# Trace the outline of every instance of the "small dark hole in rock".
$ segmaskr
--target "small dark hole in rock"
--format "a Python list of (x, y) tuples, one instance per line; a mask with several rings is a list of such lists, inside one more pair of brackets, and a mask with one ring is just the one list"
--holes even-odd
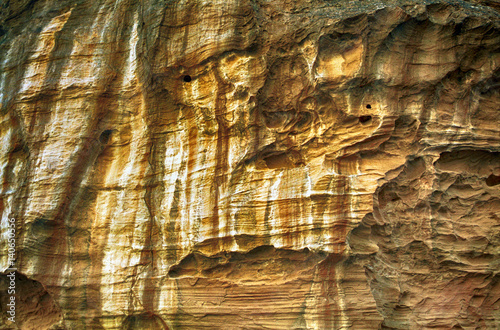
[(488, 186), (494, 186), (500, 184), (500, 176), (497, 176), (493, 174), (491, 174), (486, 180), (487, 187)]
[(367, 109), (371, 109), (372, 108), (370, 104), (367, 104), (366, 107)]
[(23, 150), (24, 149), (24, 145), (20, 144), (16, 144), (13, 149), (12, 152), (13, 153), (15, 153)]
[(106, 144), (108, 142), (112, 132), (112, 130), (106, 130), (102, 132), (99, 138), (100, 142), (104, 144)]
[(190, 75), (186, 75), (183, 77), (183, 81), (186, 82), (191, 82), (192, 80), (191, 76)]
[(363, 124), (364, 123), (370, 122), (369, 121), (373, 118), (370, 116), (360, 116), (359, 118), (359, 122)]

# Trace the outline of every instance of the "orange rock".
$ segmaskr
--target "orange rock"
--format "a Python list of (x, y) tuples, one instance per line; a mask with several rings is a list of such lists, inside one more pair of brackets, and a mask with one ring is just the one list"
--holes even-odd
[[(2, 215), (0, 247), (7, 247), (8, 219), (16, 219), (16, 263), (20, 278), (16, 325), (21, 329), (217, 329), (270, 328), (274, 329), (489, 328), (498, 327), (500, 207), (499, 17), (498, 6), (491, 1), (444, 1), (426, 5), (429, 1), (200, 1), (23, 1), (5, 2), (0, 13), (0, 211)], [(1, 272), (8, 269), (8, 249), (0, 248)], [(3, 314), (0, 329), (13, 328)], [(0, 293), (1, 306), (10, 298), (3, 288)]]

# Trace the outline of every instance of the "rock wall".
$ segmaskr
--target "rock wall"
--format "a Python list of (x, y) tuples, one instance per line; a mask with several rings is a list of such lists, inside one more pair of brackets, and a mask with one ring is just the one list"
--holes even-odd
[(491, 329), (500, 327), (500, 17), (498, 1), (389, 0), (385, 1), (171, 0), (7, 0), (0, 4), (0, 211), (1, 215), (0, 267), (8, 269), (8, 219), (16, 219), (17, 314), (15, 325), (6, 319), (7, 279), (1, 276), (2, 329), (359, 329), (395, 328)]

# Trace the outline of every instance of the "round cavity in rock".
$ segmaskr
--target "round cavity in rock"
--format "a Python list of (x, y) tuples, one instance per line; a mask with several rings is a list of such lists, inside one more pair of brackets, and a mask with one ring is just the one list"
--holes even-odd
[(107, 130), (103, 131), (99, 138), (100, 142), (106, 144), (109, 140), (112, 133), (112, 130)]
[(495, 186), (500, 184), (500, 176), (497, 176), (493, 174), (491, 174), (486, 180), (487, 187), (488, 186)]
[(186, 82), (191, 82), (192, 80), (191, 76), (190, 75), (186, 75), (183, 77), (183, 81)]
[(359, 118), (359, 122), (363, 124), (366, 123), (368, 123), (372, 118), (371, 116), (367, 115), (365, 116), (360, 116)]
[(367, 104), (366, 107), (367, 109), (371, 109), (372, 108), (370, 104)]

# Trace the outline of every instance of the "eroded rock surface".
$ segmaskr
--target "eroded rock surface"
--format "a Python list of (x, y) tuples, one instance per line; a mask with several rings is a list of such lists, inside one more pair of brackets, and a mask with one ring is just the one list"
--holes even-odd
[[(7, 222), (15, 217), (19, 288), (18, 323), (10, 324), (3, 312), (1, 329), (21, 328), (54, 329), (333, 329), (498, 328), (500, 324), (500, 91), (500, 18), (498, 1), (311, 1), (244, 1), (26, 0), (1, 2), (0, 21), (0, 210), (2, 214), (1, 269), (7, 270)], [(0, 301), (6, 301), (6, 291), (1, 290)]]

